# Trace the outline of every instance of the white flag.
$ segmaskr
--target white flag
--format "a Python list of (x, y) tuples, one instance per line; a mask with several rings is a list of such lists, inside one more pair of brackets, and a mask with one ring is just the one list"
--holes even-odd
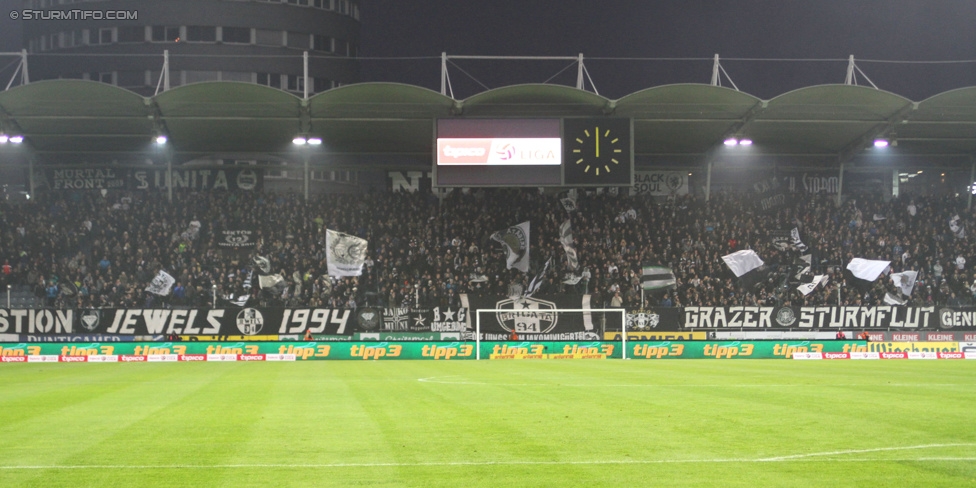
[(890, 268), (890, 261), (870, 260), (859, 258), (855, 258), (848, 264), (847, 269), (850, 270), (855, 277), (864, 280), (873, 282), (883, 273), (884, 273)]
[(816, 275), (811, 283), (800, 284), (797, 288), (804, 296), (808, 295), (814, 291), (821, 283), (825, 285), (828, 280), (828, 275)]
[(491, 238), (505, 246), (507, 253), (507, 269), (515, 268), (525, 273), (528, 273), (529, 263), (530, 229), (530, 222), (525, 222), (494, 233)]
[(163, 296), (169, 295), (173, 286), (175, 283), (175, 278), (164, 271), (161, 270), (147, 287), (145, 291), (158, 295)]
[(736, 276), (740, 277), (752, 270), (758, 268), (765, 264), (753, 250), (742, 250), (723, 257), (722, 258)]
[(891, 278), (894, 284), (901, 289), (902, 294), (906, 296), (910, 296), (914, 288), (918, 272), (916, 271), (903, 271), (903, 272), (891, 274)]
[(901, 299), (892, 295), (890, 292), (885, 295), (883, 302), (887, 304), (892, 305), (905, 305), (907, 302), (907, 300)]
[(343, 233), (327, 229), (326, 236), (326, 251), (329, 276), (361, 276), (366, 257), (368, 242), (364, 239)]
[(280, 291), (280, 288), (287, 286), (287, 283), (281, 274), (274, 274), (272, 275), (264, 275), (259, 277), (259, 284), (262, 289), (272, 290), (278, 288)]

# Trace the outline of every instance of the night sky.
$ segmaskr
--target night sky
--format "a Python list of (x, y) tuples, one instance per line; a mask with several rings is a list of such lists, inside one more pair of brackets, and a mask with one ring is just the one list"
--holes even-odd
[[(649, 61), (596, 59), (601, 58), (710, 58), (717, 53), (726, 58), (846, 59), (850, 53), (863, 60), (857, 64), (880, 88), (917, 100), (954, 88), (976, 85), (976, 62), (951, 64), (892, 64), (871, 62), (867, 59), (925, 61), (948, 60), (976, 60), (976, 2), (969, 0), (775, 0), (724, 2), (685, 0), (652, 1), (608, 0), (589, 2), (502, 0), (361, 0), (363, 81), (398, 81), (440, 90), (440, 52), (458, 55), (586, 56), (589, 73), (600, 94), (615, 99), (647, 87), (684, 82), (709, 83), (712, 61)], [(725, 60), (722, 64), (740, 90), (767, 99), (800, 87), (826, 83), (843, 83), (847, 61), (793, 62)], [(531, 62), (459, 60), (449, 69), (456, 98), (465, 98), (483, 90), (481, 83), (491, 88), (510, 84), (543, 82), (571, 64), (566, 61)], [(19, 26), (7, 17), (10, 10), (20, 5), (20, 0), (0, 0), (0, 52), (20, 49)], [(551, 82), (575, 84), (576, 67), (570, 67)], [(10, 68), (0, 72), (4, 85), (12, 73)], [(0, 58), (0, 68), (10, 62)], [(376, 58), (426, 58), (430, 59), (380, 59)]]

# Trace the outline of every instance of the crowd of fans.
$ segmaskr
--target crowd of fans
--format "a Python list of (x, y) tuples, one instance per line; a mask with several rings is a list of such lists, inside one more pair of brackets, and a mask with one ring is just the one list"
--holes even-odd
[[(331, 307), (384, 306), (402, 307), (459, 306), (461, 293), (503, 295), (527, 292), (531, 280), (553, 259), (537, 295), (591, 294), (593, 306), (782, 305), (877, 305), (897, 289), (885, 276), (866, 287), (844, 276), (843, 269), (854, 257), (891, 261), (891, 271), (916, 270), (920, 273), (908, 305), (970, 305), (976, 296), (976, 277), (973, 267), (976, 236), (961, 236), (974, 217), (964, 200), (948, 196), (891, 198), (861, 195), (836, 208), (833, 196), (797, 194), (786, 205), (766, 212), (758, 211), (752, 192), (713, 194), (709, 201), (689, 195), (664, 200), (580, 189), (575, 209), (567, 210), (560, 201), (567, 194), (542, 193), (535, 189), (479, 189), (438, 196), (429, 192), (374, 192), (358, 195), (327, 195), (305, 202), (301, 195), (240, 192), (177, 192), (171, 204), (162, 193), (93, 192), (55, 193), (23, 205), (0, 204), (0, 258), (3, 283), (29, 287), (52, 308), (210, 306), (214, 300), (263, 305), (297, 305)], [(327, 276), (325, 229), (336, 230), (368, 239), (368, 257), (361, 277), (338, 279)], [(531, 269), (528, 273), (506, 268), (505, 249), (490, 237), (496, 231), (527, 221), (531, 223)], [(721, 257), (741, 249), (753, 249), (766, 263), (756, 279), (736, 279)], [(217, 244), (218, 229), (245, 227), (257, 230), (258, 244), (244, 252), (222, 250)], [(641, 293), (641, 269), (649, 264), (672, 267), (678, 284), (669, 290)], [(286, 278), (287, 288), (260, 291), (254, 257), (267, 257), (273, 272)], [(559, 226), (569, 218), (580, 266), (571, 268), (559, 238)], [(177, 279), (170, 295), (160, 297), (144, 290), (161, 269)], [(828, 275), (828, 282), (804, 297), (795, 286), (819, 273)], [(772, 238), (796, 227), (805, 251)], [(810, 253), (810, 270), (804, 275), (799, 257)]]

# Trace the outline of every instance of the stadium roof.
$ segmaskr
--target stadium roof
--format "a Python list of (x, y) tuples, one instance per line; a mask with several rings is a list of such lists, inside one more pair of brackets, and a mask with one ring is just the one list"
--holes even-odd
[(292, 139), (299, 134), (322, 137), (324, 154), (372, 157), (410, 156), (415, 161), (430, 161), (435, 119), (447, 117), (546, 117), (621, 116), (634, 118), (635, 151), (638, 162), (700, 160), (729, 136), (749, 137), (766, 154), (795, 157), (817, 157), (836, 162), (857, 154), (878, 136), (897, 140), (900, 154), (923, 157), (976, 155), (976, 86), (950, 91), (919, 102), (873, 88), (849, 85), (826, 85), (801, 88), (766, 101), (728, 88), (693, 83), (652, 87), (614, 101), (587, 91), (559, 85), (518, 85), (490, 90), (460, 101), (420, 87), (389, 83), (362, 83), (332, 89), (305, 100), (282, 90), (247, 83), (213, 82), (185, 85), (148, 98), (108, 84), (76, 80), (40, 81), (0, 92), (0, 123), (6, 133), (22, 133), (41, 162), (67, 162), (81, 155), (141, 154), (151, 150), (151, 138), (157, 130), (167, 134), (177, 162), (222, 153), (290, 153)]

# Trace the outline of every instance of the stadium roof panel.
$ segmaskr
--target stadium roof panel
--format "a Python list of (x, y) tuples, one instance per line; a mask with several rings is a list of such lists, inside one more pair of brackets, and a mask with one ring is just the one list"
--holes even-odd
[(93, 153), (144, 154), (155, 131), (168, 133), (176, 162), (218, 153), (290, 153), (292, 137), (304, 133), (324, 139), (319, 151), (340, 154), (349, 162), (359, 155), (372, 166), (383, 159), (375, 156), (410, 155), (409, 161), (423, 161), (432, 150), (434, 120), (445, 117), (565, 117), (618, 116), (634, 118), (635, 151), (641, 162), (699, 160), (731, 136), (752, 138), (755, 149), (770, 154), (839, 158), (859, 150), (870, 138), (883, 136), (898, 141), (897, 150), (906, 155), (976, 155), (976, 87), (953, 90), (916, 103), (891, 93), (863, 86), (829, 85), (802, 88), (765, 101), (740, 91), (708, 85), (684, 84), (651, 87), (614, 101), (587, 91), (559, 85), (529, 84), (492, 89), (464, 100), (456, 100), (425, 88), (395, 83), (361, 83), (328, 90), (305, 100), (279, 89), (239, 82), (204, 82), (179, 87), (149, 98), (106, 84), (76, 80), (41, 81), (0, 92), (0, 121), (5, 131), (25, 134), (40, 163), (71, 161), (71, 155)]

